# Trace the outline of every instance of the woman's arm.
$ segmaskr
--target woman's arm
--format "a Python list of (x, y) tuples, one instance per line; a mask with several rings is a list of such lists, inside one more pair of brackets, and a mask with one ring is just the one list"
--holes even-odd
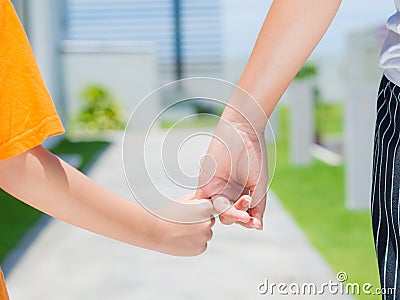
[[(236, 201), (239, 195), (248, 188), (252, 197), (251, 210), (252, 222), (240, 224), (250, 227), (262, 228), (261, 222), (254, 222), (253, 218), (262, 221), (266, 203), (266, 193), (268, 173), (263, 133), (269, 116), (292, 80), (323, 36), (333, 19), (342, 0), (274, 0), (263, 25), (250, 58), (238, 84), (241, 89), (236, 89), (224, 111), (206, 157), (217, 163), (217, 166), (205, 159), (201, 171), (197, 193), (197, 197), (205, 198), (209, 197), (213, 198), (222, 195), (232, 201)], [(234, 218), (231, 210), (222, 215), (221, 221), (229, 225)], [(250, 94), (254, 99), (243, 93), (241, 88)], [(209, 174), (213, 174), (213, 178), (209, 178)]]
[[(199, 224), (181, 225), (161, 220), (148, 212), (139, 205), (121, 198), (106, 190), (72, 167), (42, 147), (38, 146), (18, 156), (5, 160), (0, 160), (0, 187), (14, 196), (33, 207), (61, 220), (102, 235), (124, 242), (141, 247), (175, 255), (196, 255), (202, 253), (206, 248), (207, 242), (211, 237), (212, 220)], [(209, 201), (203, 201), (201, 205), (196, 205), (196, 213), (204, 215), (204, 219), (213, 214), (213, 207)]]
[[(254, 97), (268, 118), (290, 83), (321, 39), (330, 25), (340, 6), (341, 0), (274, 0), (267, 15), (249, 60), (238, 84), (244, 90)], [(252, 119), (255, 107), (248, 105), (248, 101), (243, 101), (240, 96), (236, 99), (234, 94), (229, 104), (231, 104), (261, 129), (265, 124), (265, 118), (261, 120)], [(232, 111), (228, 109), (224, 112), (224, 117), (229, 118)]]

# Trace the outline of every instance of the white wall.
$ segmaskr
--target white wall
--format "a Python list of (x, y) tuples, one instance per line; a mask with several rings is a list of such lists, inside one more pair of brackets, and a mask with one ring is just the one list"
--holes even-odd
[(60, 59), (58, 50), (58, 46), (62, 36), (62, 28), (63, 0), (31, 0), (25, 2), (26, 13), (25, 11), (27, 32), (38, 64), (43, 77), (55, 104), (60, 115), (63, 116), (64, 112), (64, 107), (61, 80)]
[[(155, 56), (150, 45), (125, 42), (73, 42), (69, 41), (64, 43), (62, 48), (63, 52), (62, 57), (64, 84), (64, 88), (67, 101), (67, 108), (69, 115), (76, 113), (80, 106), (79, 94), (86, 85), (92, 83), (101, 85), (109, 90), (123, 106), (126, 119), (127, 119), (141, 100), (151, 92), (158, 87), (157, 64)], [(153, 110), (158, 110), (159, 102), (152, 104)]]

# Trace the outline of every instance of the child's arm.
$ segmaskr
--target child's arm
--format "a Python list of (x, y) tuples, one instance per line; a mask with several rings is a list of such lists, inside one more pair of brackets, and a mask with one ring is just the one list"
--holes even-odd
[[(187, 225), (181, 225), (161, 220), (148, 212), (139, 205), (118, 197), (100, 186), (72, 167), (42, 147), (38, 146), (18, 156), (5, 160), (0, 160), (0, 187), (24, 202), (52, 216), (77, 226), (105, 236), (137, 246), (169, 254), (182, 256), (197, 255), (204, 251), (212, 235), (211, 228), (214, 223), (213, 219), (202, 223)], [(213, 207), (210, 201), (203, 200), (201, 205), (196, 205), (197, 213), (205, 218), (213, 214)]]

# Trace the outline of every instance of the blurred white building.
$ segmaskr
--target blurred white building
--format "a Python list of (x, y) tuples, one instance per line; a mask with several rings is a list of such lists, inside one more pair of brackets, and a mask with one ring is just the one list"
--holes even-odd
[[(97, 1), (83, 0), (66, 0), (65, 40), (92, 41), (127, 41), (152, 44), (158, 60), (159, 82), (170, 82), (178, 77), (207, 76), (220, 77), (221, 73), (222, 48), (221, 5), (220, 0), (201, 0), (197, 1), (183, 0), (101, 0)], [(180, 75), (176, 75), (177, 63), (181, 64)]]

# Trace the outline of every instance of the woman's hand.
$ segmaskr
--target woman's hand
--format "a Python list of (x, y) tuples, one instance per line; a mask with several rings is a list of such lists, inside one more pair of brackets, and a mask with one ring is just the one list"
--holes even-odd
[[(253, 228), (262, 229), (262, 221), (266, 203), (266, 191), (268, 179), (266, 146), (263, 131), (255, 129), (249, 123), (230, 119), (230, 120), (223, 117), (220, 121), (214, 137), (211, 143), (202, 165), (196, 194), (196, 198), (207, 198), (211, 199), (217, 212), (221, 213), (220, 219), (223, 224), (228, 224), (237, 223), (249, 228)], [(246, 199), (251, 201), (246, 209), (249, 208), (250, 218), (247, 219), (237, 211), (243, 209), (244, 202), (234, 207), (237, 209), (229, 209), (242, 195), (250, 195)], [(240, 220), (240, 215), (244, 217)]]

